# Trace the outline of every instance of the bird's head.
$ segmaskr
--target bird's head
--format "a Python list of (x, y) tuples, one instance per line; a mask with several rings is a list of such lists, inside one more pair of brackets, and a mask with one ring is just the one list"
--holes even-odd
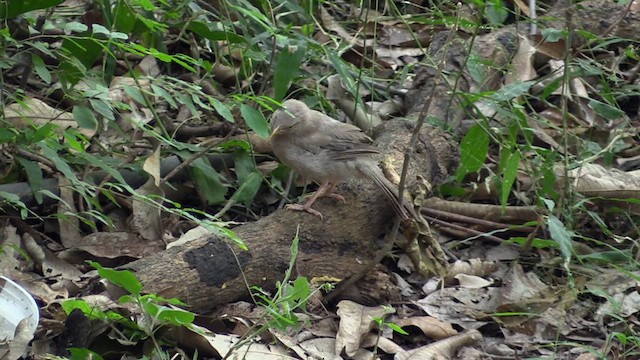
[(283, 109), (277, 110), (273, 115), (270, 124), (272, 132), (271, 136), (274, 137), (283, 134), (289, 133), (295, 130), (304, 120), (309, 109), (306, 104), (297, 100), (291, 99), (283, 102)]

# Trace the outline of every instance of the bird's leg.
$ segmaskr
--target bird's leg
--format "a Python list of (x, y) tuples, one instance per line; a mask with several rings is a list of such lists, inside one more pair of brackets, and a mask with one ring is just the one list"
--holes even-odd
[(329, 187), (329, 182), (325, 180), (320, 186), (316, 192), (306, 201), (304, 205), (296, 204), (290, 204), (285, 206), (285, 209), (296, 211), (304, 211), (310, 213), (319, 217), (322, 219), (323, 218), (322, 214), (318, 211), (311, 208), (311, 207), (318, 197), (323, 196)]
[(343, 202), (344, 203), (346, 202), (345, 198), (341, 195), (336, 193), (334, 193), (335, 188), (337, 185), (336, 181), (327, 188), (321, 196), (326, 197), (330, 197), (338, 200)]

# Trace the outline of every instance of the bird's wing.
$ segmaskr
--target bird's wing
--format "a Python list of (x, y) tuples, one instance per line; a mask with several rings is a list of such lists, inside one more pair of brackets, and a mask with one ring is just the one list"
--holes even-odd
[(356, 126), (338, 121), (323, 113), (314, 110), (308, 116), (314, 117), (314, 123), (317, 127), (317, 132), (329, 137), (333, 140), (348, 140), (361, 143), (371, 143), (372, 139), (363, 132)]
[(320, 147), (320, 150), (324, 151), (329, 157), (331, 159), (335, 161), (344, 161), (355, 160), (364, 157), (370, 157), (373, 155), (380, 153), (378, 149), (372, 145), (355, 142), (348, 140), (334, 140), (333, 142)]

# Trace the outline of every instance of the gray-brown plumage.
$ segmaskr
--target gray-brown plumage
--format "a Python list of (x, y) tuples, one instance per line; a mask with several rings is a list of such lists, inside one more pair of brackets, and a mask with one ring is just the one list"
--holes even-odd
[(273, 151), (280, 160), (306, 179), (317, 183), (321, 186), (312, 197), (303, 205), (288, 205), (286, 209), (309, 212), (322, 218), (322, 214), (311, 207), (317, 198), (321, 196), (331, 197), (344, 201), (342, 196), (333, 192), (338, 183), (348, 178), (369, 178), (380, 188), (391, 203), (398, 214), (404, 218), (408, 218), (408, 211), (399, 205), (396, 186), (385, 178), (374, 157), (379, 151), (370, 144), (372, 140), (356, 126), (340, 122), (320, 112), (311, 109), (301, 101), (291, 99), (283, 103), (286, 110), (279, 110), (274, 113), (271, 122), (272, 135), (270, 139)]

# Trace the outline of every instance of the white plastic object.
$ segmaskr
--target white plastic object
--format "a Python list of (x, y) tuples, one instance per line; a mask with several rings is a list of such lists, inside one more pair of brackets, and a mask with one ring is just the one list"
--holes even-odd
[(18, 325), (23, 319), (27, 319), (28, 331), (31, 336), (35, 333), (39, 320), (39, 309), (33, 297), (23, 288), (11, 280), (3, 276), (0, 276), (0, 342), (13, 340), (16, 329)]

